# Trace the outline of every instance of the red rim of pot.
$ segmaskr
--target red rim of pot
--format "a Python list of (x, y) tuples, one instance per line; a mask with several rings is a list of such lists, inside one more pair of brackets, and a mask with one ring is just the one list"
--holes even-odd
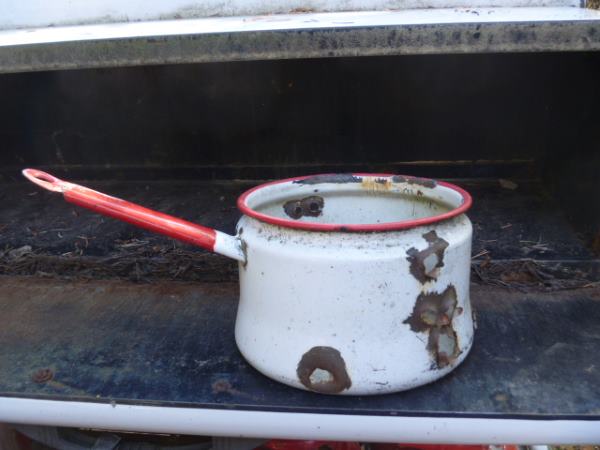
[[(472, 197), (467, 191), (451, 183), (425, 178), (403, 175), (399, 175), (408, 180), (417, 180), (421, 183), (426, 182), (434, 182), (436, 186), (442, 186), (458, 193), (462, 199), (462, 203), (456, 208), (441, 214), (417, 219), (383, 223), (369, 224), (340, 224), (305, 222), (272, 216), (255, 211), (247, 205), (247, 199), (254, 192), (268, 186), (304, 180), (315, 177), (321, 177), (335, 174), (317, 174), (291, 178), (261, 184), (244, 192), (237, 200), (237, 206), (243, 214), (264, 222), (288, 228), (312, 231), (329, 231), (364, 232), (402, 230), (440, 222), (457, 216), (467, 211), (472, 206)], [(349, 175), (360, 177), (388, 177), (399, 176), (392, 174), (353, 173)]]

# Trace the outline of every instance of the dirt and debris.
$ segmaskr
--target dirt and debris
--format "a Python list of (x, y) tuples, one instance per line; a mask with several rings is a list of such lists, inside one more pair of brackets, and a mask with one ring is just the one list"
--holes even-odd
[(425, 178), (415, 177), (409, 176), (397, 175), (392, 177), (392, 181), (398, 183), (407, 183), (411, 185), (417, 185), (428, 188), (435, 188), (437, 184), (437, 181)]
[(480, 258), (480, 257), (489, 255), (489, 250), (484, 249), (471, 257), (471, 259), (475, 259)]
[(499, 185), (504, 189), (512, 190), (516, 190), (517, 189), (519, 185), (515, 182), (511, 180), (505, 179), (499, 179)]
[(591, 249), (594, 255), (599, 256), (600, 256), (600, 231), (598, 231), (594, 236), (591, 241)]
[(32, 381), (39, 384), (44, 383), (51, 381), (54, 377), (54, 373), (51, 369), (47, 368), (43, 368), (45, 369), (40, 369), (33, 373), (31, 377)]
[(28, 245), (26, 245), (21, 247), (7, 251), (6, 253), (9, 259), (17, 259), (22, 257), (32, 252), (32, 247)]
[[(171, 280), (182, 281), (237, 281), (237, 263), (227, 258), (198, 249), (71, 205), (55, 194), (41, 190), (33, 192), (29, 183), (4, 183), (1, 193), (3, 202), (0, 212), (0, 275), (28, 275), (66, 279), (116, 279), (144, 282)], [(600, 233), (593, 234), (583, 242), (537, 184), (520, 182), (518, 191), (502, 189), (495, 179), (492, 183), (462, 182), (477, 200), (469, 214), (474, 226), (473, 253), (475, 257), (472, 282), (522, 289), (537, 290), (580, 288), (600, 280), (599, 264), (594, 261), (594, 250), (600, 256)], [(235, 205), (237, 196), (257, 182), (170, 182), (165, 183), (117, 182), (90, 182), (91, 187), (164, 212), (232, 234), (240, 214)], [(516, 281), (514, 276), (500, 278), (499, 273), (516, 271), (511, 264), (521, 265), (524, 259), (537, 261), (537, 271), (551, 274), (555, 278), (530, 281)], [(308, 184), (323, 182), (360, 182), (361, 178), (348, 174), (333, 176), (314, 176), (307, 180)]]
[(312, 176), (302, 179), (294, 181), (293, 183), (298, 184), (303, 184), (310, 185), (326, 183), (335, 183), (339, 184), (348, 183), (358, 183), (362, 182), (362, 178), (349, 173), (346, 174), (328, 174), (316, 175)]
[(0, 251), (0, 275), (31, 275), (43, 277), (55, 277), (65, 279), (124, 279), (136, 282), (147, 282), (164, 280), (216, 282), (227, 281), (237, 281), (238, 277), (237, 262), (225, 257), (205, 252), (190, 251), (171, 246), (152, 246), (136, 240), (121, 241), (121, 249), (102, 257), (81, 255), (75, 251), (59, 255), (33, 252), (31, 248)]
[[(4, 185), (3, 191), (6, 195), (0, 214), (3, 229), (0, 233), (0, 275), (28, 275), (66, 279), (115, 279), (145, 282), (170, 280), (219, 282), (224, 281), (238, 281), (237, 263), (227, 258), (132, 226), (72, 205), (52, 193), (39, 190), (38, 195), (28, 196), (32, 186), (25, 182)], [(233, 234), (240, 214), (235, 205), (235, 201), (239, 194), (255, 183), (225, 183), (187, 182), (150, 184), (135, 182), (82, 182), (93, 188), (160, 211)]]
[(534, 260), (493, 261), (490, 257), (480, 262), (474, 261), (472, 265), (472, 282), (489, 285), (499, 286), (527, 291), (534, 290), (554, 291), (559, 290), (596, 287), (600, 286), (599, 276), (600, 268), (591, 266), (584, 270), (580, 267), (558, 262), (538, 262)]
[(289, 13), (292, 14), (310, 13), (315, 12), (315, 9), (310, 7), (298, 7), (290, 10)]

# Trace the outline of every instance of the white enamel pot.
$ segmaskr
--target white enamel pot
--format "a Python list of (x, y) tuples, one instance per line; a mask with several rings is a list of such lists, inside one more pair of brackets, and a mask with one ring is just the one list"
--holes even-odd
[(66, 200), (98, 212), (239, 260), (240, 298), (235, 328), (236, 343), (248, 362), (265, 375), (288, 385), (320, 393), (359, 395), (397, 392), (425, 384), (444, 376), (462, 362), (471, 348), (473, 337), (473, 322), (469, 294), (469, 284), (472, 225), (464, 213), (471, 205), (471, 197), (466, 191), (452, 184), (407, 176), (366, 174), (317, 175), (272, 182), (255, 187), (240, 196), (238, 206), (243, 214), (237, 225), (237, 235), (232, 236), (151, 210), (59, 179), (35, 169), (22, 171), (28, 179), (47, 189), (63, 193)]

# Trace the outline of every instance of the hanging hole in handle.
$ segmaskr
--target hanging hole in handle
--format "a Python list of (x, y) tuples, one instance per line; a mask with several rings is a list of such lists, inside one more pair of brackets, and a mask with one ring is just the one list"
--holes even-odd
[(56, 192), (64, 192), (65, 188), (65, 183), (61, 180), (45, 172), (35, 169), (24, 169), (22, 172), (23, 175), (32, 182), (48, 190)]

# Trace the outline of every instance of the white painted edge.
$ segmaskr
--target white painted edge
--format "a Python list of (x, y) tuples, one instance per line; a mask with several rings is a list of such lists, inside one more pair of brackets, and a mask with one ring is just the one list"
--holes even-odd
[(242, 244), (241, 239), (237, 236), (232, 236), (222, 232), (215, 230), (216, 236), (213, 251), (217, 253), (234, 259), (244, 263), (246, 261), (246, 257), (242, 249)]
[(581, 0), (131, 0), (125, 1), (115, 0), (20, 0), (13, 2), (0, 2), (0, 29), (14, 29), (28, 27), (62, 26), (98, 23), (146, 21), (150, 20), (187, 19), (207, 17), (217, 17), (271, 14), (286, 14), (296, 10), (315, 12), (356, 11), (432, 8), (517, 7), (580, 7)]
[(577, 21), (600, 21), (600, 11), (583, 8), (563, 7), (521, 7), (517, 8), (477, 8), (427, 9), (384, 11), (290, 14), (238, 17), (228, 17), (138, 22), (38, 28), (15, 29), (0, 31), (0, 47), (52, 43), (134, 38), (197, 35), (216, 33), (234, 33), (264, 31), (276, 31), (314, 29), (327, 29), (435, 24), (502, 23)]
[(543, 443), (562, 444), (591, 444), (600, 442), (600, 421), (566, 420), (537, 420), (376, 416), (249, 411), (130, 405), (112, 403), (76, 402), (0, 397), (0, 422), (70, 427), (85, 427), (145, 432), (257, 438), (304, 439), (373, 442), (493, 444), (510, 444), (515, 443), (526, 445)]

